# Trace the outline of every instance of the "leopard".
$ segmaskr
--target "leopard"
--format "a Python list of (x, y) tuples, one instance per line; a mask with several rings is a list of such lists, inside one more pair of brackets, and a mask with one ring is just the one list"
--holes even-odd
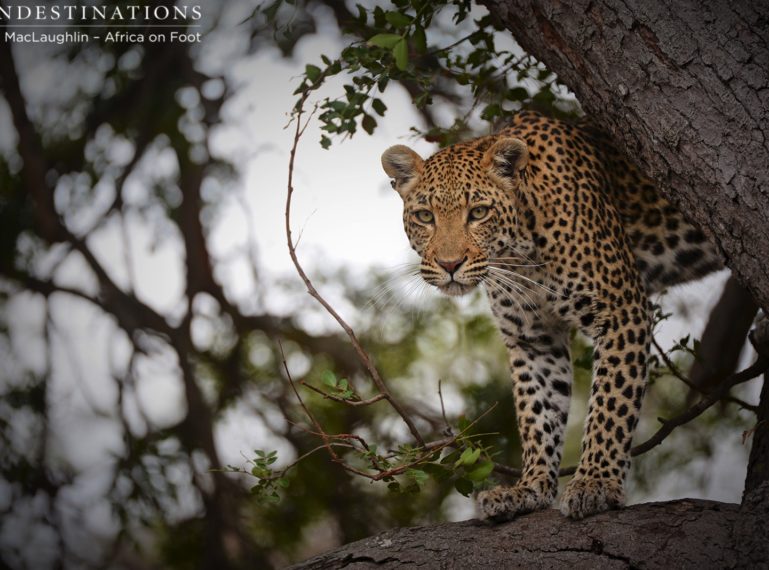
[(381, 155), (382, 166), (403, 203), (403, 224), (410, 246), (420, 256), (419, 271), (423, 280), (448, 296), (463, 296), (479, 287), (484, 290), (507, 351), (522, 455), (520, 477), (513, 485), (502, 485), (476, 493), (481, 518), (494, 522), (510, 521), (519, 515), (551, 507), (555, 501), (573, 382), (571, 336), (576, 329), (591, 339), (593, 347), (592, 379), (579, 462), (560, 497), (560, 513), (575, 520), (624, 505), (632, 442), (646, 388), (653, 318), (649, 296), (666, 288), (703, 276), (723, 267), (722, 255), (702, 231), (661, 193), (653, 181), (592, 121), (560, 119), (529, 110), (516, 113), (505, 127), (495, 133), (448, 146), (426, 159), (404, 144), (392, 146)]

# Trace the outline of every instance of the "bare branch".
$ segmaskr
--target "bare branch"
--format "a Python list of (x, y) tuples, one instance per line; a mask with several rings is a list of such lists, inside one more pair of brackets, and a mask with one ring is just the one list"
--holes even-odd
[(23, 162), (21, 174), (24, 185), (30, 195), (35, 206), (33, 212), (41, 236), (52, 242), (62, 241), (65, 237), (59, 216), (55, 208), (53, 190), (46, 181), (48, 166), (38, 134), (27, 113), (25, 102), (20, 86), (11, 49), (12, 42), (4, 41), (0, 43), (0, 82), (3, 94), (8, 103), (19, 139), (18, 150)]
[(299, 141), (309, 121), (303, 123), (302, 119), (303, 107), (310, 92), (306, 91), (295, 108), (295, 133), (291, 149), (288, 170), (288, 179), (285, 212), (285, 229), (289, 253), (297, 272), (304, 283), (310, 295), (318, 301), (343, 329), (348, 336), (358, 356), (374, 383), (390, 404), (405, 422), (412, 435), (419, 445), (423, 446), (425, 442), (418, 430), (413, 420), (402, 405), (396, 400), (381, 377), (369, 354), (362, 346), (353, 330), (348, 324), (315, 288), (298, 259), (292, 237), (290, 219), (292, 200), (294, 189), (293, 182), (294, 166)]
[[(709, 394), (710, 392), (706, 390), (704, 386), (698, 383), (693, 382), (683, 374), (667, 355), (654, 336), (652, 336), (652, 343), (657, 350), (660, 356), (671, 375), (678, 379), (690, 388), (701, 394)], [(724, 394), (722, 401), (735, 403), (745, 409), (756, 412), (757, 407), (738, 398)]]
[(448, 420), (446, 414), (443, 396), (442, 391), (442, 380), (439, 379), (438, 384), (438, 393), (441, 409), (442, 417), (446, 427), (446, 433), (451, 436), (452, 430), (451, 426)]
[(631, 455), (636, 456), (646, 452), (660, 444), (675, 428), (691, 421), (728, 394), (729, 390), (739, 384), (757, 377), (769, 368), (769, 360), (759, 355), (756, 361), (748, 368), (727, 378), (716, 390), (682, 413), (672, 419), (664, 420), (661, 428), (649, 439), (631, 450)]

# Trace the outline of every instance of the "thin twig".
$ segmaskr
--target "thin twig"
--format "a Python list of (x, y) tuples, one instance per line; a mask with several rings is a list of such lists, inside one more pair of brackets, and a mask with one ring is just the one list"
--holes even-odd
[(664, 420), (661, 428), (652, 436), (643, 443), (632, 448), (630, 456), (636, 456), (644, 453), (657, 446), (676, 428), (694, 419), (725, 396), (731, 388), (741, 383), (751, 380), (766, 371), (769, 366), (769, 360), (759, 355), (756, 361), (748, 368), (727, 378), (718, 388), (682, 413), (669, 420)]
[[(371, 463), (371, 467), (378, 473), (373, 474), (353, 467), (340, 458), (332, 448), (337, 444), (331, 440), (337, 439), (357, 441), (366, 453), (371, 451), (365, 439), (355, 434), (341, 434), (331, 435), (324, 431), (321, 425), (307, 407), (298, 391), (288, 368), (282, 345), (278, 343), (281, 354), (283, 366), (291, 387), (305, 413), (315, 427), (315, 432), (304, 428), (306, 432), (319, 437), (323, 440), (323, 445), (329, 453), (333, 461), (349, 472), (365, 477), (373, 481), (378, 481), (402, 474), (411, 468), (421, 464), (447, 447), (455, 446), (457, 441), (484, 417), (496, 408), (497, 402), (491, 406), (469, 424), (458, 435), (434, 442), (421, 444), (421, 453), (413, 460), (408, 463), (387, 469), (379, 463), (380, 459), (388, 460), (389, 459), (369, 455), (368, 459)], [(354, 445), (347, 444), (348, 448), (356, 449)]]
[[(314, 448), (298, 457), (292, 462), (270, 476), (266, 477), (260, 477), (261, 479), (271, 481), (284, 477), (287, 472), (308, 457), (316, 452), (327, 448), (325, 443)], [(219, 469), (218, 472), (235, 472), (247, 475), (252, 475), (249, 471), (243, 468), (239, 468), (235, 469)], [(334, 447), (354, 448), (352, 445), (344, 443), (336, 443), (330, 443)]]
[[(670, 374), (685, 384), (685, 385), (701, 394), (707, 395), (709, 392), (705, 390), (700, 386), (694, 383), (681, 373), (676, 366), (663, 350), (654, 336), (652, 336), (652, 342), (662, 359)], [(757, 406), (748, 403), (743, 400), (732, 396), (726, 395), (721, 399), (724, 401), (734, 403), (742, 407), (755, 413), (757, 412)]]
[(438, 393), (441, 409), (442, 417), (446, 426), (445, 434), (452, 435), (452, 428), (447, 418), (444, 403), (442, 391), (442, 381), (440, 378), (438, 381)]
[(288, 368), (282, 343), (278, 342), (278, 344), (282, 359), (282, 363), (292, 390), (305, 413), (315, 427), (319, 436), (323, 439), (324, 444), (332, 458), (336, 461), (339, 461), (339, 457), (332, 448), (329, 436), (323, 429), (321, 425), (309, 409), (305, 404), (298, 391)]
[(424, 441), (413, 420), (403, 407), (394, 397), (384, 382), (367, 351), (363, 348), (353, 330), (347, 323), (316, 289), (305, 272), (297, 257), (290, 224), (290, 215), (294, 189), (293, 182), (294, 166), (299, 141), (310, 120), (302, 121), (303, 107), (311, 91), (306, 91), (295, 108), (295, 121), (296, 125), (294, 137), (289, 158), (287, 191), (285, 211), (285, 230), (290, 257), (309, 294), (318, 301), (343, 329), (348, 336), (360, 360), (380, 392), (404, 421), (413, 437), (420, 446), (424, 446)]
[(301, 385), (319, 394), (327, 399), (348, 405), (354, 407), (367, 406), (382, 400), (386, 399), (386, 395), (381, 393), (368, 399), (362, 400), (355, 400), (345, 399), (328, 393), (304, 381), (300, 381)]

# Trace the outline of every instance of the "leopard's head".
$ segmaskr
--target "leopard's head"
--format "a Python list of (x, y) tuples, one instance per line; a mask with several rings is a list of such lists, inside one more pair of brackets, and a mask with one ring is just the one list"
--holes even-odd
[(507, 257), (516, 240), (516, 193), (525, 182), (528, 152), (526, 143), (518, 138), (506, 137), (475, 145), (460, 144), (443, 150), (426, 160), (405, 145), (395, 145), (382, 154), (382, 165), (404, 203), (403, 221), (411, 246), (421, 257), (421, 274), (426, 281), (448, 295), (456, 296), (466, 294), (485, 279), (490, 269)]

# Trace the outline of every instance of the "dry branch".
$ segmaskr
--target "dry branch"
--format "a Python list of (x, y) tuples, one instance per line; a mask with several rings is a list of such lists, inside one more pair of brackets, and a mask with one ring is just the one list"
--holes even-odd
[(295, 160), (299, 142), (306, 127), (311, 119), (312, 115), (303, 123), (302, 118), (304, 105), (311, 91), (307, 91), (296, 105), (294, 113), (295, 131), (289, 159), (287, 193), (285, 211), (285, 227), (288, 249), (293, 263), (309, 294), (318, 301), (343, 329), (349, 338), (361, 362), (379, 391), (403, 420), (417, 443), (422, 446), (426, 443), (411, 417), (404, 408), (392, 394), (374, 365), (371, 357), (361, 344), (352, 328), (325, 299), (316, 289), (303, 268), (297, 257), (295, 244), (292, 237), (290, 219), (292, 200), (294, 190), (293, 179)]

